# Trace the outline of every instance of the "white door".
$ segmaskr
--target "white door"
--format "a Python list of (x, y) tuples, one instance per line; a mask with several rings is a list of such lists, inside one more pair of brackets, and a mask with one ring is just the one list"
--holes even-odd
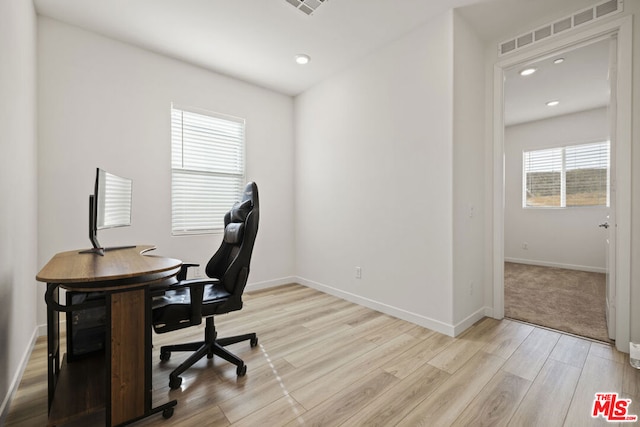
[(608, 334), (610, 339), (615, 339), (615, 271), (614, 264), (611, 262), (615, 260), (615, 223), (610, 212), (605, 222), (599, 225), (604, 229), (607, 234), (606, 239), (605, 252), (606, 284), (606, 292), (605, 299), (606, 305), (605, 309)]

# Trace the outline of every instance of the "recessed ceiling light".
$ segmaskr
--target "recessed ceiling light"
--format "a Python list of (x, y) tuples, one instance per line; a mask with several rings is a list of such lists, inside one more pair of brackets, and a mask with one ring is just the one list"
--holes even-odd
[(305, 54), (298, 54), (296, 55), (295, 56), (295, 60), (297, 64), (304, 65), (309, 63), (310, 61), (310, 56)]
[(559, 105), (559, 101), (557, 100), (554, 100), (546, 102), (546, 105), (550, 107), (553, 107)]
[(564, 62), (565, 59), (563, 58), (558, 58), (553, 61), (553, 64), (559, 64), (563, 62)]
[(528, 76), (534, 74), (537, 70), (538, 69), (531, 67), (533, 68), (527, 68), (520, 71), (520, 75), (523, 76)]

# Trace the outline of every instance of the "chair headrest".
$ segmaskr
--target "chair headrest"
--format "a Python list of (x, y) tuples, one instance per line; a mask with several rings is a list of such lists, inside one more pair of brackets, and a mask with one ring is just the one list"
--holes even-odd
[(245, 187), (243, 195), (242, 202), (250, 200), (253, 208), (259, 208), (258, 190), (257, 185), (253, 182), (248, 182)]
[(252, 209), (252, 204), (251, 200), (247, 200), (240, 202), (236, 202), (233, 206), (230, 211), (230, 223), (243, 223), (246, 219), (247, 216)]

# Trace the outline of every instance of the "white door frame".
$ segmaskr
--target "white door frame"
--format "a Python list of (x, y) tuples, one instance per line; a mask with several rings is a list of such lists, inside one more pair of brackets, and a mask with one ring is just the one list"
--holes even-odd
[(595, 24), (582, 31), (575, 30), (540, 47), (532, 47), (520, 53), (516, 53), (494, 63), (493, 84), (494, 97), (493, 102), (493, 263), (493, 317), (499, 319), (504, 318), (504, 119), (504, 71), (511, 67), (590, 40), (610, 34), (618, 34), (617, 66), (617, 116), (615, 125), (616, 141), (616, 168), (612, 183), (615, 189), (616, 224), (612, 225), (616, 234), (615, 245), (616, 260), (614, 264), (616, 285), (615, 322), (616, 347), (623, 352), (629, 352), (630, 323), (631, 213), (631, 154), (632, 92), (632, 16), (626, 16), (601, 24)]

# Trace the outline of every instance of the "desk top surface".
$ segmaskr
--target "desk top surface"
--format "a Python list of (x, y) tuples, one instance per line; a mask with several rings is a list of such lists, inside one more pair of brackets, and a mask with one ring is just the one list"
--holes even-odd
[(78, 250), (58, 253), (40, 270), (36, 277), (37, 281), (52, 283), (79, 283), (100, 282), (124, 279), (165, 272), (169, 273), (180, 267), (182, 263), (180, 260), (144, 254), (156, 248), (151, 245), (141, 245), (130, 248), (106, 251), (103, 256), (91, 253), (80, 253)]

